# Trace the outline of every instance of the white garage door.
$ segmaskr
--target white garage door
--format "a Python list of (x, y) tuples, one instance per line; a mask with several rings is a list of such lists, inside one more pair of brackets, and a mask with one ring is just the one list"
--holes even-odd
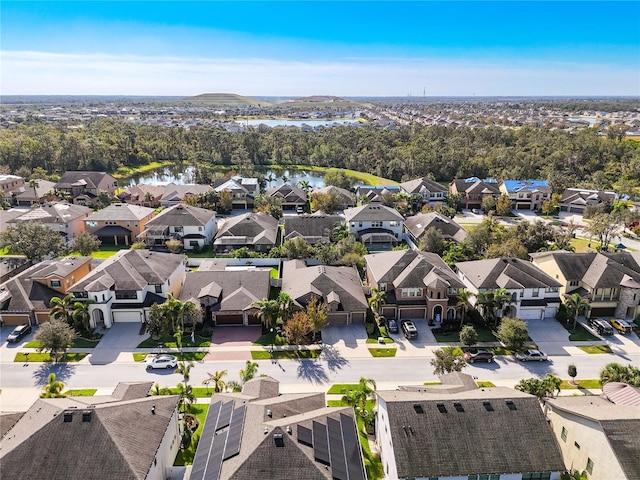
[(136, 322), (141, 323), (141, 316), (139, 311), (113, 311), (113, 317), (114, 323), (132, 322)]
[(519, 313), (519, 317), (524, 320), (538, 320), (542, 319), (542, 315), (543, 309), (539, 308), (534, 308), (536, 309), (521, 309)]
[(555, 317), (557, 313), (557, 307), (550, 307), (548, 306), (545, 311), (545, 318), (555, 318)]

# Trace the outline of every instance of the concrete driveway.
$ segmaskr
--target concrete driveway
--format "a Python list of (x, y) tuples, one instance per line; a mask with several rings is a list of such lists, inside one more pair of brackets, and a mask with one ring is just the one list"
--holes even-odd
[(322, 329), (322, 337), (323, 343), (337, 348), (356, 349), (360, 343), (366, 345), (367, 335), (366, 330), (363, 324), (354, 324), (350, 325), (331, 325)]
[(121, 352), (132, 352), (136, 350), (137, 345), (147, 338), (147, 334), (140, 335), (140, 331), (141, 327), (140, 323), (114, 323), (112, 327), (106, 332), (99, 343), (93, 350), (88, 361), (92, 364), (103, 365), (114, 362), (118, 357)]

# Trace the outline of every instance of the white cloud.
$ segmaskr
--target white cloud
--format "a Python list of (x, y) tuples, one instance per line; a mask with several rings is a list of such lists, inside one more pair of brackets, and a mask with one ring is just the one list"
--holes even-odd
[(299, 95), (328, 94), (346, 96), (390, 96), (421, 95), (425, 86), (428, 95), (440, 96), (489, 95), (637, 95), (640, 78), (637, 66), (619, 67), (604, 65), (492, 61), (483, 62), (407, 58), (300, 62), (255, 58), (193, 58), (95, 54), (64, 54), (29, 51), (1, 51), (0, 56), (2, 67), (2, 92), (6, 95), (46, 94), (59, 95), (103, 94), (111, 95), (192, 95), (208, 92), (230, 92), (248, 95)]

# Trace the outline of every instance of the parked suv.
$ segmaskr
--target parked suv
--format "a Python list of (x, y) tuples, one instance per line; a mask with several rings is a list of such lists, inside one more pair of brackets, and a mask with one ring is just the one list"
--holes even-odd
[(610, 322), (613, 327), (621, 333), (624, 334), (632, 333), (633, 331), (632, 325), (630, 324), (626, 321), (622, 319), (611, 319)]
[(588, 321), (589, 326), (591, 326), (598, 334), (603, 335), (613, 335), (614, 331), (611, 325), (602, 319), (598, 318), (590, 318)]
[(398, 333), (399, 329), (398, 330), (398, 325), (395, 319), (386, 319), (385, 321), (388, 334), (389, 333)]
[(465, 358), (468, 363), (472, 363), (480, 361), (484, 361), (488, 363), (492, 362), (494, 358), (493, 353), (487, 350), (478, 350), (476, 351), (469, 351), (465, 352)]
[(7, 338), (7, 342), (11, 343), (15, 343), (17, 342), (32, 331), (32, 327), (26, 323), (22, 325), (18, 326), (9, 334)]
[(404, 334), (407, 339), (413, 339), (418, 337), (418, 332), (416, 327), (414, 323), (410, 320), (401, 320), (401, 327)]

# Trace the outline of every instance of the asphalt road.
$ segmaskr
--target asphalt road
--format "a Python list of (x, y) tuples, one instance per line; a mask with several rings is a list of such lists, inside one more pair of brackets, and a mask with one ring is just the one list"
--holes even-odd
[[(310, 390), (319, 389), (334, 383), (355, 383), (361, 377), (372, 378), (382, 385), (416, 384), (437, 380), (428, 358), (391, 358), (349, 359), (338, 358), (331, 360), (284, 360), (274, 364), (269, 361), (260, 361), (258, 374), (266, 374), (278, 379), (282, 385), (294, 385), (302, 390), (306, 387)], [(121, 381), (156, 381), (162, 386), (173, 386), (183, 379), (172, 371), (158, 370), (147, 372), (142, 364), (130, 363), (114, 363), (109, 365), (65, 364), (54, 365), (33, 363), (26, 365), (16, 363), (2, 365), (1, 386), (5, 388), (40, 387), (46, 383), (49, 373), (54, 372), (67, 388), (113, 388)], [(499, 357), (490, 364), (481, 363), (467, 366), (463, 372), (476, 376), (479, 380), (493, 381), (502, 384), (510, 382), (514, 384), (522, 378), (541, 377), (548, 372), (568, 379), (567, 366), (573, 362), (578, 368), (578, 378), (598, 378), (599, 372), (606, 363), (617, 361), (625, 364), (625, 359), (610, 354), (586, 355), (551, 357), (548, 362), (520, 362), (510, 357)], [(191, 385), (199, 385), (211, 373), (217, 370), (228, 370), (227, 380), (238, 380), (238, 372), (244, 365), (244, 361), (214, 361), (203, 363), (195, 363), (191, 371)]]

